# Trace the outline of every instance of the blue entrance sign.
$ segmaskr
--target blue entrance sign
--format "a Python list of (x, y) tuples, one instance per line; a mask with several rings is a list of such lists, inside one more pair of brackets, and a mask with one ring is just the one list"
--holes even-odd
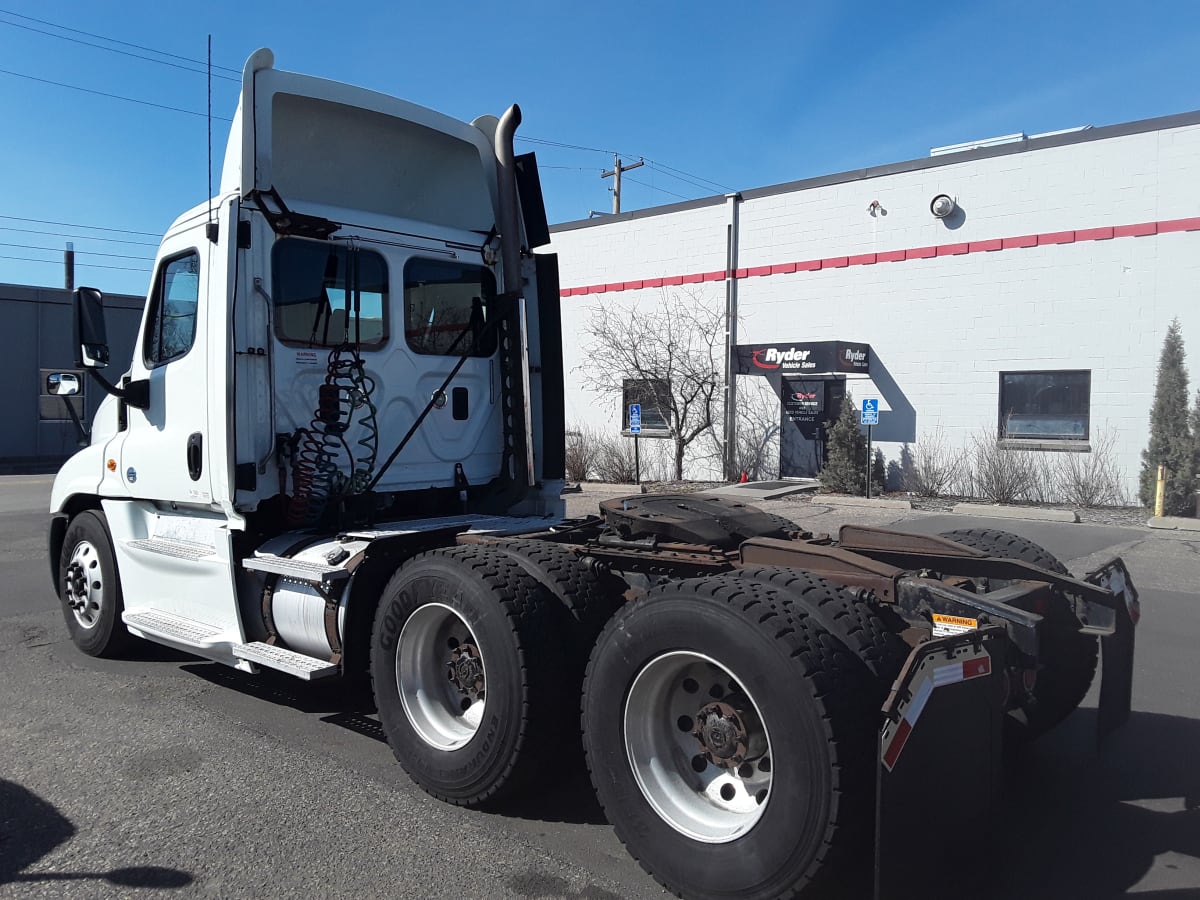
[(879, 403), (878, 399), (865, 399), (862, 401), (860, 425), (879, 425)]

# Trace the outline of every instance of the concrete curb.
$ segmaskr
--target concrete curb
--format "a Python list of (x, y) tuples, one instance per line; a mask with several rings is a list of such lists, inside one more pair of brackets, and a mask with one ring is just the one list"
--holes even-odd
[(1076, 511), (1070, 510), (969, 503), (959, 503), (952, 507), (952, 513), (990, 517), (1074, 523), (1078, 523), (1080, 519)]
[(911, 501), (903, 500), (833, 495), (815, 494), (812, 501), (816, 505), (826, 505), (850, 507), (864, 507), (880, 509), (903, 510), (911, 510), (913, 506)]
[(1200, 532), (1200, 519), (1179, 517), (1163, 516), (1165, 517), (1151, 517), (1147, 523), (1148, 527), (1158, 529), (1171, 530), (1195, 531)]

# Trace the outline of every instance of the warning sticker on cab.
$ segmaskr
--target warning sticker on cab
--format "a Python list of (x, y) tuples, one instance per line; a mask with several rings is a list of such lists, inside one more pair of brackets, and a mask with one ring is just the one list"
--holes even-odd
[(321, 363), (317, 351), (303, 350), (296, 351), (295, 362), (297, 366), (317, 366)]
[(933, 637), (947, 637), (978, 629), (978, 619), (934, 613), (932, 617), (933, 623)]

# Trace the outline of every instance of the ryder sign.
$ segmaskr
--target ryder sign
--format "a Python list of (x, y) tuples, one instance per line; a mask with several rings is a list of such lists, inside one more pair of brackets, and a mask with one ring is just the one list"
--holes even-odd
[(761, 375), (779, 374), (784, 375), (834, 374), (848, 373), (870, 374), (870, 344), (841, 341), (819, 341), (767, 344), (737, 345), (735, 357), (738, 374)]

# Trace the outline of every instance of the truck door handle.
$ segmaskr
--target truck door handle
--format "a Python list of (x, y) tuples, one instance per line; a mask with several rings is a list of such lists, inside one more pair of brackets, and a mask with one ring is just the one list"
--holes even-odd
[(202, 434), (198, 432), (189, 436), (187, 443), (187, 463), (190, 479), (197, 482), (200, 478), (202, 473)]

